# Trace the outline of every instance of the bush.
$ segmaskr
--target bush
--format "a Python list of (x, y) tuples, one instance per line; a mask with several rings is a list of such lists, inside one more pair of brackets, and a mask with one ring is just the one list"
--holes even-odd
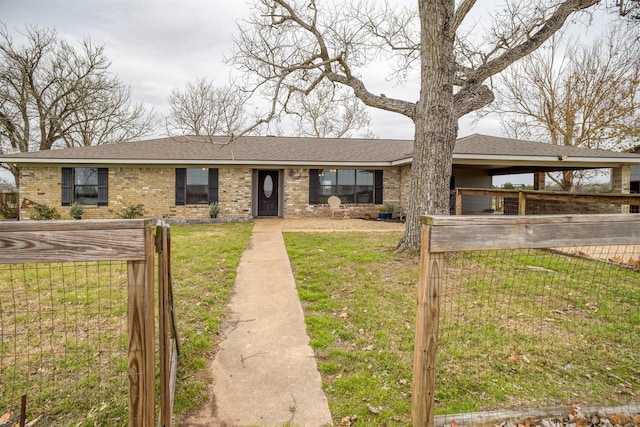
[(39, 205), (34, 207), (35, 212), (30, 215), (30, 219), (35, 220), (48, 220), (59, 219), (60, 216), (56, 209), (47, 205)]
[(3, 201), (0, 200), (0, 219), (10, 219), (17, 218), (18, 216), (18, 205), (13, 203), (7, 203)]
[(69, 213), (70, 216), (74, 218), (79, 218), (83, 215), (84, 211), (84, 207), (80, 204), (78, 202), (74, 202), (71, 206)]
[(140, 205), (130, 205), (122, 208), (120, 212), (116, 215), (120, 218), (125, 219), (132, 219), (137, 218), (144, 217), (144, 208)]

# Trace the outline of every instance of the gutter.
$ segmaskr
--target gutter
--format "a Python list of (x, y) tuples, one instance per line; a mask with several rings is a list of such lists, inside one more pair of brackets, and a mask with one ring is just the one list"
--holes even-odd
[(370, 162), (356, 161), (306, 161), (302, 160), (290, 161), (225, 160), (189, 159), (182, 160), (170, 159), (151, 160), (147, 159), (58, 159), (33, 158), (31, 159), (19, 158), (0, 158), (0, 162), (28, 165), (116, 165), (144, 165), (153, 166), (160, 165), (164, 166), (169, 165), (194, 165), (239, 166), (264, 166), (275, 167), (292, 166), (296, 167), (311, 166), (317, 166), (336, 167), (336, 166), (369, 168), (376, 167), (389, 167), (396, 166), (395, 162), (383, 161)]

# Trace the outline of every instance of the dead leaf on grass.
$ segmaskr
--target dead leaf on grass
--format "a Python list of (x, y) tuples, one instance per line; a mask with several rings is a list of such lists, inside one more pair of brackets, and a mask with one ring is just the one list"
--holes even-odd
[(352, 427), (356, 420), (357, 420), (357, 416), (355, 415), (348, 415), (350, 416), (346, 416), (341, 419), (340, 427)]
[(524, 423), (525, 424), (518, 424), (518, 427), (531, 427), (532, 420), (530, 419), (532, 418), (527, 418)]

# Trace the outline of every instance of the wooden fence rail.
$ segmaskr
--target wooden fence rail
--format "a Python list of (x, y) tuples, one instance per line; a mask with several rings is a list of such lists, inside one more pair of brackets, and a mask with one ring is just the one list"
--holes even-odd
[(583, 246), (640, 245), (640, 215), (630, 214), (615, 215), (588, 215), (568, 216), (560, 215), (538, 216), (427, 216), (421, 218), (423, 226), (420, 264), (414, 357), (412, 416), (414, 427), (435, 427), (434, 411), (436, 376), (436, 352), (438, 345), (444, 254), (453, 251), (534, 248), (550, 248)]
[(161, 370), (160, 385), (161, 403), (160, 425), (167, 427), (171, 426), (171, 408), (173, 387), (178, 346), (175, 319), (173, 314), (170, 265), (169, 230), (168, 225), (161, 224), (156, 227), (156, 221), (148, 219), (128, 220), (39, 221), (13, 222), (0, 222), (0, 264), (46, 263), (100, 261), (126, 261), (128, 282), (128, 367), (129, 389), (129, 426), (155, 427), (155, 317), (154, 250), (159, 253), (159, 283)]
[[(551, 191), (517, 190), (495, 189), (465, 188), (457, 188), (455, 195), (455, 215), (461, 215), (464, 211), (463, 206), (464, 196), (485, 196), (503, 200), (510, 199), (514, 200), (513, 214), (524, 215), (530, 214), (527, 209), (529, 203), (535, 201), (547, 201), (586, 205), (616, 205), (620, 206), (619, 213), (629, 213), (629, 206), (636, 206), (640, 205), (640, 194), (611, 194), (575, 193)], [(547, 213), (563, 213), (558, 211), (554, 212), (544, 212)], [(495, 209), (488, 209), (492, 211)]]

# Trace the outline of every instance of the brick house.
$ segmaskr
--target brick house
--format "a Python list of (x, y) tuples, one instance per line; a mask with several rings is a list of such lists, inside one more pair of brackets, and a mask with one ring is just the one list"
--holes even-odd
[[(398, 212), (402, 212), (409, 196), (409, 179), (414, 141), (375, 139), (329, 139), (257, 136), (242, 137), (229, 144), (226, 137), (181, 136), (146, 140), (126, 143), (2, 155), (0, 161), (20, 165), (19, 191), (21, 199), (54, 207), (66, 219), (69, 206), (76, 200), (85, 206), (84, 218), (113, 218), (125, 206), (142, 205), (147, 216), (182, 219), (208, 218), (208, 203), (215, 201), (220, 205), (220, 218), (233, 219), (274, 216), (278, 217), (329, 216), (328, 196), (339, 195), (355, 217), (374, 212), (385, 203), (392, 203)], [(458, 140), (454, 151), (452, 187), (490, 188), (495, 175), (521, 173), (541, 175), (545, 172), (572, 169), (612, 168), (616, 192), (628, 193), (631, 166), (640, 164), (640, 155), (562, 146), (474, 134)], [(30, 214), (25, 206), (19, 216), (25, 220)]]

